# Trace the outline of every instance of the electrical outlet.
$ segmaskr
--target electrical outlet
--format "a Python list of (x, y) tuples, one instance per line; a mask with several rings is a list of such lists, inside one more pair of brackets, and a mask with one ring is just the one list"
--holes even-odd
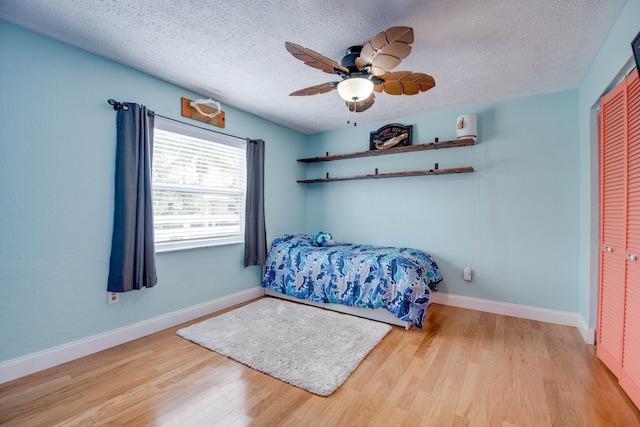
[(465, 267), (464, 270), (464, 280), (467, 281), (472, 281), (472, 271), (471, 267)]
[(119, 301), (119, 293), (115, 292), (108, 292), (108, 303), (111, 304), (118, 303)]

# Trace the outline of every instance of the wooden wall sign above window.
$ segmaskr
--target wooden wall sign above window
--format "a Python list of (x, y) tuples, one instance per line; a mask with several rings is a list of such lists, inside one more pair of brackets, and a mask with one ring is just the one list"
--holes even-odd
[[(208, 117), (199, 113), (195, 108), (191, 106), (192, 100), (183, 97), (181, 100), (181, 112), (182, 116), (192, 118), (192, 119), (211, 124), (218, 127), (225, 128), (225, 113), (226, 112), (222, 111), (214, 117)], [(199, 108), (205, 113), (207, 114), (216, 112), (216, 108), (210, 107), (206, 105), (200, 105), (199, 103)]]

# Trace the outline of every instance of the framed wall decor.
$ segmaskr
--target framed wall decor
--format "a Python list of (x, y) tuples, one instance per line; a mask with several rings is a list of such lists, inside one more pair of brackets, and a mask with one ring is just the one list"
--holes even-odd
[(369, 149), (370, 151), (387, 149), (395, 147), (412, 145), (412, 125), (404, 126), (406, 125), (395, 123), (386, 125), (370, 133), (370, 140)]

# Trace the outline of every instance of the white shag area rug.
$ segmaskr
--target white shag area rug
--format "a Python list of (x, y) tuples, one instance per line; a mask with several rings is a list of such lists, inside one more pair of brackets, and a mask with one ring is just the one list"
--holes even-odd
[(341, 386), (362, 360), (382, 339), (392, 329), (389, 325), (323, 309), (272, 298), (263, 298), (253, 303), (176, 331), (179, 336), (295, 386), (321, 396), (328, 396)]

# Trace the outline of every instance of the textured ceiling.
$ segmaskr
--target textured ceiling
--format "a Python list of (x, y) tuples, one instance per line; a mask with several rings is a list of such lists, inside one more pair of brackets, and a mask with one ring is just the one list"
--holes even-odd
[(308, 97), (288, 97), (289, 92), (337, 79), (296, 60), (285, 50), (284, 41), (291, 41), (340, 62), (346, 48), (368, 42), (379, 32), (393, 26), (414, 27), (415, 40), (411, 54), (395, 69), (427, 73), (436, 79), (436, 88), (413, 96), (377, 94), (375, 105), (368, 110), (351, 116), (358, 124), (386, 120), (463, 105), (483, 103), (575, 88), (580, 84), (625, 2), (621, 0), (454, 0), (345, 1), (341, 0), (239, 0), (223, 2), (183, 0), (1, 0), (0, 18), (135, 68), (221, 102), (223, 107), (229, 105), (308, 134), (347, 126), (347, 109), (336, 91)]

